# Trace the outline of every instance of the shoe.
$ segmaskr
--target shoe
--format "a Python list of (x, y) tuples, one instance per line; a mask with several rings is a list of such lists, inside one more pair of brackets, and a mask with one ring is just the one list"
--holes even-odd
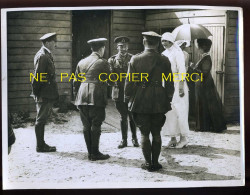
[(137, 139), (132, 139), (133, 146), (135, 147), (139, 147), (139, 144)]
[(158, 163), (157, 164), (153, 164), (152, 167), (153, 172), (154, 171), (159, 171), (157, 170), (162, 169), (162, 165)]
[(90, 158), (91, 161), (101, 160), (105, 160), (110, 158), (111, 157), (107, 154), (103, 154), (100, 152), (96, 153), (98, 154), (92, 154)]
[(44, 145), (41, 147), (36, 147), (36, 151), (39, 152), (56, 152), (56, 147), (47, 145), (45, 142)]
[(151, 164), (147, 163), (143, 163), (145, 164), (141, 164), (141, 168), (144, 170), (146, 170), (150, 172), (154, 171), (153, 170)]
[(166, 147), (167, 148), (175, 148), (177, 144), (177, 142), (175, 141), (170, 141)]
[(188, 143), (187, 141), (180, 141), (176, 146), (175, 148), (179, 148), (178, 149), (186, 147)]
[(122, 140), (120, 144), (118, 146), (119, 149), (126, 147), (127, 147), (127, 141), (126, 140)]

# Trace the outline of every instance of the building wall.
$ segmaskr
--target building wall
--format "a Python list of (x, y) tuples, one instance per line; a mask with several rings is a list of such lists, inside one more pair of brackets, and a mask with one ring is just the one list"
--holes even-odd
[[(215, 31), (222, 30), (221, 28), (225, 28), (225, 56), (223, 62), (223, 68), (225, 73), (224, 78), (224, 86), (220, 87), (224, 88), (224, 97), (223, 101), (224, 105), (224, 113), (227, 121), (239, 121), (239, 69), (237, 51), (237, 42), (238, 38), (237, 29), (237, 23), (238, 17), (237, 12), (221, 10), (190, 10), (186, 11), (182, 10), (146, 10), (146, 22), (145, 26), (147, 30), (153, 30), (161, 34), (178, 26), (182, 24), (190, 23), (201, 24), (207, 27), (211, 31), (214, 27)], [(215, 72), (212, 74), (216, 74)]]
[(71, 21), (71, 11), (28, 11), (26, 12), (9, 12), (7, 16), (7, 31), (8, 73), (8, 95), (9, 111), (35, 111), (35, 107), (34, 100), (29, 96), (31, 92), (30, 73), (33, 73), (34, 67), (33, 60), (34, 56), (41, 46), (41, 41), (38, 39), (44, 34), (50, 32), (55, 32), (58, 34), (57, 39), (57, 47), (54, 53), (54, 58), (56, 70), (58, 86), (60, 95), (65, 95), (66, 99), (70, 100), (71, 92), (71, 84), (65, 80), (64, 82), (60, 82), (60, 72), (71, 73), (72, 50)]
[(120, 36), (128, 36), (130, 39), (129, 48), (129, 52), (133, 54), (140, 53), (143, 49), (142, 41), (142, 37), (141, 33), (145, 30), (145, 15), (143, 10), (113, 10), (111, 14), (111, 35), (110, 40), (111, 38), (110, 45), (110, 50), (111, 55), (113, 55), (117, 53), (117, 47), (114, 43), (113, 41), (115, 37)]
[[(180, 25), (190, 23), (206, 25), (225, 25), (225, 11), (223, 10), (190, 10), (186, 11), (182, 10), (158, 10), (160, 11), (152, 10), (146, 10), (146, 28), (149, 29), (158, 29), (172, 27), (174, 28)], [(161, 33), (165, 33), (163, 32), (158, 32)]]
[(226, 119), (229, 121), (239, 121), (240, 117), (239, 90), (239, 75), (238, 50), (237, 52), (239, 38), (237, 29), (238, 21), (238, 12), (236, 11), (228, 11), (227, 14), (227, 37), (226, 52), (225, 73), (225, 99), (224, 103)]

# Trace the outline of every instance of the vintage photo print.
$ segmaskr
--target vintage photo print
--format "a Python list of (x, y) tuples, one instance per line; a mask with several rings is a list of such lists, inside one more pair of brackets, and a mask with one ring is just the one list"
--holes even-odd
[(72, 189), (107, 188), (149, 188), (239, 186), (245, 186), (244, 112), (243, 69), (243, 12), (241, 8), (234, 7), (184, 6), (132, 6), (126, 7), (11, 8), (1, 10), (2, 107), (3, 189)]

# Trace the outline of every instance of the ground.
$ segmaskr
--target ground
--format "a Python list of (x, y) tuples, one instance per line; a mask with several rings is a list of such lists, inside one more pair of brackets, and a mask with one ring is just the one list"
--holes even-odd
[[(121, 134), (119, 131), (119, 116), (114, 107), (113, 102), (110, 102), (106, 110), (106, 120), (102, 127), (102, 133), (100, 143), (100, 151), (108, 154), (112, 157), (105, 161), (96, 161), (92, 162), (87, 159), (87, 152), (82, 132), (82, 126), (78, 111), (70, 111), (64, 114), (59, 113), (56, 119), (46, 125), (45, 139), (48, 144), (57, 146), (57, 152), (53, 153), (38, 153), (35, 151), (36, 143), (33, 124), (29, 124), (24, 128), (14, 129), (16, 137), (16, 141), (8, 158), (9, 166), (9, 183), (14, 185), (20, 185), (37, 188), (44, 186), (41, 184), (61, 184), (63, 189), (78, 183), (83, 187), (90, 187), (86, 183), (95, 184), (93, 188), (104, 182), (111, 183), (116, 183), (119, 188), (127, 185), (125, 184), (142, 184), (146, 182), (151, 182), (165, 184), (172, 182), (177, 184), (181, 181), (202, 181), (241, 180), (240, 126), (234, 125), (229, 126), (227, 131), (220, 133), (200, 132), (190, 131), (189, 140), (189, 145), (183, 149), (167, 149), (166, 146), (170, 138), (163, 136), (162, 139), (163, 145), (160, 157), (160, 162), (163, 166), (163, 169), (157, 172), (147, 172), (139, 167), (144, 162), (141, 148), (132, 147), (130, 131), (128, 137), (128, 142), (129, 146), (123, 149), (116, 148), (121, 140)], [(137, 131), (138, 137), (140, 141), (140, 132)]]

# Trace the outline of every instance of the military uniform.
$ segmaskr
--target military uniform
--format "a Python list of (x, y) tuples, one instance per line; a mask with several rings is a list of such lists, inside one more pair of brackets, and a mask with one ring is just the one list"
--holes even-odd
[[(78, 73), (85, 73), (86, 80), (82, 82), (74, 82), (74, 86), (77, 93), (75, 101), (75, 104), (78, 108), (80, 112), (80, 115), (83, 126), (83, 131), (86, 144), (88, 152), (88, 156), (89, 160), (104, 160), (110, 157), (107, 155), (103, 155), (99, 150), (99, 141), (101, 133), (101, 126), (105, 118), (105, 108), (107, 104), (107, 83), (103, 82), (99, 80), (99, 75), (102, 73), (110, 73), (109, 69), (109, 65), (107, 60), (103, 59), (98, 52), (93, 52), (92, 54), (78, 63), (75, 74), (77, 79), (82, 79), (78, 77)], [(102, 40), (104, 39), (96, 39), (96, 43)], [(80, 84), (79, 88), (76, 86)]]
[[(125, 87), (125, 98), (126, 102), (129, 102), (129, 110), (133, 113), (133, 117), (137, 126), (138, 126), (141, 132), (142, 137), (141, 142), (143, 154), (145, 159), (146, 163), (142, 165), (142, 169), (153, 170), (159, 170), (162, 166), (158, 162), (159, 155), (161, 150), (161, 137), (160, 133), (161, 129), (165, 122), (165, 113), (171, 109), (170, 102), (174, 91), (174, 87), (172, 82), (168, 82), (163, 88), (162, 83), (162, 72), (167, 76), (171, 72), (171, 65), (168, 59), (157, 52), (153, 49), (148, 49), (146, 48), (143, 52), (139, 54), (132, 57), (131, 59), (128, 73), (149, 73), (148, 81), (144, 80), (143, 82), (135, 82), (129, 81), (127, 76)], [(160, 37), (161, 36), (153, 32), (146, 32), (146, 36), (154, 37), (156, 36)], [(153, 138), (151, 146), (151, 143), (149, 137), (150, 132)], [(153, 38), (157, 41), (159, 39)]]
[[(127, 119), (129, 115), (129, 122), (132, 135), (132, 141), (134, 146), (137, 147), (139, 146), (137, 139), (136, 130), (136, 126), (132, 117), (132, 113), (128, 111), (128, 104), (124, 102), (124, 89), (125, 79), (121, 80), (123, 81), (118, 80), (114, 85), (112, 90), (114, 91), (116, 87), (117, 88), (119, 89), (118, 97), (114, 97), (117, 95), (113, 93), (112, 94), (112, 98), (115, 102), (115, 105), (117, 109), (120, 114), (121, 119), (120, 120), (120, 124), (122, 136), (122, 140), (118, 148), (122, 148), (127, 146), (128, 123)], [(133, 55), (126, 52), (123, 56), (120, 51), (119, 53), (111, 57), (110, 57), (108, 61), (110, 66), (110, 71), (113, 73), (117, 73), (120, 77), (120, 73), (127, 73), (128, 68), (128, 64), (130, 60)], [(116, 42), (118, 46), (123, 46), (123, 45), (128, 43), (129, 42), (129, 38), (128, 37), (120, 36), (115, 39), (115, 44)], [(117, 78), (113, 78), (114, 80)]]
[[(56, 81), (55, 67), (53, 58), (50, 50), (43, 45), (39, 51), (36, 54), (34, 58), (34, 75), (39, 77), (37, 82), (33, 77), (32, 84), (32, 93), (31, 95), (34, 99), (36, 103), (36, 107), (37, 113), (35, 125), (35, 130), (37, 142), (37, 152), (52, 152), (56, 151), (56, 147), (51, 147), (46, 144), (44, 140), (45, 125), (53, 105), (55, 101), (59, 98), (58, 89)], [(44, 41), (47, 39), (51, 38), (57, 34), (54, 33), (49, 33), (40, 38), (40, 40)], [(41, 82), (40, 77), (40, 73), (44, 73), (44, 78), (41, 80), (46, 80), (46, 82)]]

